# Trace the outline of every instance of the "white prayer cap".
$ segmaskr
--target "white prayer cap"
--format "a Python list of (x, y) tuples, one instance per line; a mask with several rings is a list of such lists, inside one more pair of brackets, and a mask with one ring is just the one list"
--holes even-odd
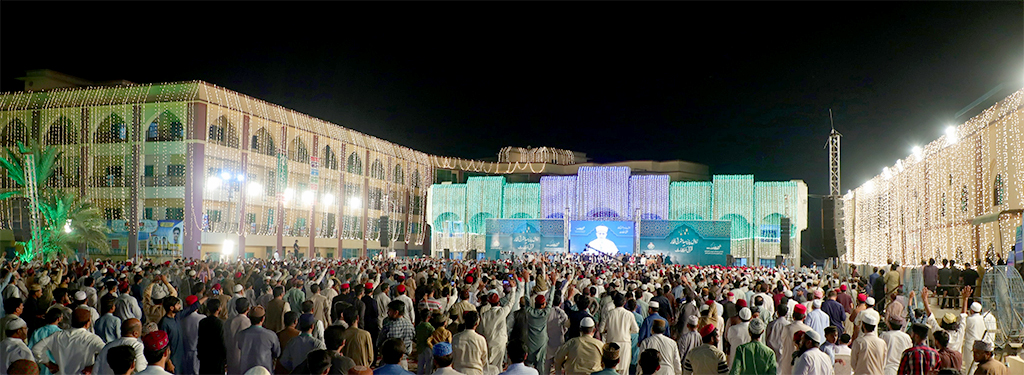
[(235, 284), (233, 288), (234, 292), (236, 292), (237, 293), (242, 291), (243, 290), (243, 286), (240, 284)]
[(40, 286), (44, 286), (49, 284), (51, 279), (49, 278), (51, 277), (47, 276), (43, 275), (45, 276), (40, 277), (37, 281)]
[(9, 321), (6, 326), (6, 330), (13, 331), (13, 330), (17, 330), (24, 327), (28, 327), (25, 321), (19, 317), (15, 317), (14, 319)]
[(76, 291), (74, 295), (76, 301), (83, 301), (87, 299), (87, 294), (83, 291)]
[(697, 316), (695, 315), (691, 315), (687, 317), (687, 323), (688, 325), (697, 326), (699, 321)]
[(815, 299), (813, 302), (813, 307), (816, 309), (820, 309), (822, 304), (822, 301), (819, 299)]
[(647, 291), (648, 289), (648, 285), (646, 284), (642, 284), (644, 285), (640, 285), (642, 286), (640, 287), (642, 291)]
[(656, 309), (660, 308), (660, 305), (658, 301), (651, 301), (649, 305), (650, 308), (654, 308)]
[(155, 272), (154, 270), (154, 274), (157, 275), (161, 275), (161, 271), (160, 270), (156, 270)]
[(878, 312), (872, 309), (868, 309), (861, 312), (861, 314), (864, 314), (862, 321), (865, 324), (872, 325), (876, 325), (880, 322), (880, 317)]
[(193, 277), (197, 274), (195, 270), (190, 270), (189, 272), (189, 276)]
[(869, 306), (874, 306), (875, 304), (875, 299), (872, 297), (868, 297), (865, 302)]
[(580, 326), (583, 328), (591, 328), (595, 326), (595, 324), (594, 320), (590, 317), (586, 317), (581, 321)]
[(133, 271), (136, 272), (141, 272), (142, 270), (143, 269), (139, 266), (134, 266)]
[(754, 319), (749, 322), (748, 327), (748, 331), (753, 334), (761, 334), (766, 330), (766, 325), (763, 320), (759, 319)]
[(982, 309), (982, 307), (980, 303), (978, 302), (973, 302), (970, 306), (971, 310), (977, 313), (980, 313)]
[[(973, 349), (985, 352), (990, 352), (994, 351), (994, 345), (991, 341), (985, 340), (976, 340), (973, 345)], [(7, 328), (10, 329), (12, 328)]]
[(739, 315), (740, 319), (746, 321), (751, 319), (752, 315), (751, 311), (748, 307), (744, 307), (739, 311)]
[(793, 296), (793, 294), (791, 290), (787, 290), (784, 292), (784, 296), (788, 298), (792, 298)]
[(805, 331), (805, 337), (809, 338), (812, 341), (819, 344), (823, 342), (821, 335), (816, 331), (812, 329), (812, 330)]
[(244, 375), (271, 375), (271, 372), (269, 370), (262, 366), (258, 366), (251, 368), (244, 373)]

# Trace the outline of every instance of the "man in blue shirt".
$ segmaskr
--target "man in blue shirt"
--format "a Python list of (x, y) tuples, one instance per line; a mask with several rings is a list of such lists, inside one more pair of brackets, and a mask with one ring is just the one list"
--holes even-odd
[(591, 375), (616, 375), (619, 373), (615, 370), (620, 360), (620, 348), (618, 344), (614, 343), (608, 343), (603, 347), (602, 362), (604, 369), (600, 371), (592, 373)]
[(640, 327), (638, 336), (639, 342), (643, 342), (648, 337), (652, 336), (652, 328), (654, 320), (661, 320), (665, 322), (665, 326), (668, 326), (668, 322), (666, 319), (659, 315), (660, 303), (657, 301), (652, 300), (649, 304), (649, 315), (644, 319), (643, 323)]
[(373, 375), (412, 375), (414, 374), (404, 369), (400, 364), (406, 354), (406, 350), (404, 342), (398, 338), (392, 338), (385, 341), (380, 347), (383, 365), (373, 371)]
[(508, 344), (508, 355), (511, 363), (504, 372), (503, 372), (498, 375), (537, 375), (540, 373), (535, 369), (524, 365), (527, 355), (527, 349), (524, 343), (518, 341)]

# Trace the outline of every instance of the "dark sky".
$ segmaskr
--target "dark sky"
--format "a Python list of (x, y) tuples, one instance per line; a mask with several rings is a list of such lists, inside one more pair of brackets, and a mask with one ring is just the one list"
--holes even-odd
[[(201, 79), (428, 153), (469, 158), (493, 158), (502, 146), (548, 146), (581, 151), (598, 161), (681, 159), (706, 164), (717, 174), (754, 174), (757, 180), (803, 179), (812, 194), (828, 194), (827, 154), (823, 147), (829, 132), (828, 108), (834, 110), (836, 127), (843, 135), (843, 191), (853, 188), (910, 153), (912, 146), (939, 138), (947, 124), (958, 123), (1024, 85), (1024, 6), (1021, 2), (867, 3), (270, 3), (5, 3), (0, 18), (0, 91), (22, 90), (22, 82), (14, 80), (27, 69), (48, 68), (94, 80), (123, 79), (142, 83)], [(957, 112), (1002, 82), (1007, 88), (966, 115), (954, 120)]]

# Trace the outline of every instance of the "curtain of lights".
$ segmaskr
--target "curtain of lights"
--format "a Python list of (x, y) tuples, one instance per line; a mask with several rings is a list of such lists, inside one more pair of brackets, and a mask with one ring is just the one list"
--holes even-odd
[(750, 257), (752, 232), (751, 227), (751, 220), (753, 213), (754, 198), (753, 189), (753, 175), (714, 175), (713, 180), (714, 185), (713, 192), (715, 202), (713, 206), (715, 220), (724, 220), (732, 222), (731, 236), (732, 240), (731, 252), (734, 257)]
[(797, 208), (799, 201), (798, 188), (796, 182), (754, 182), (754, 207), (753, 220), (751, 224), (754, 240), (755, 255), (759, 258), (770, 259), (780, 254), (779, 245), (781, 232), (780, 219), (787, 216), (790, 220), (790, 249), (800, 249), (797, 225), (800, 213)]
[(570, 216), (573, 217), (580, 215), (575, 210), (577, 180), (577, 176), (542, 176), (540, 180), (541, 192), (541, 218), (563, 218), (567, 207), (570, 211)]
[(504, 185), (502, 218), (540, 218), (541, 212), (541, 187), (539, 183), (516, 183)]
[[(940, 260), (944, 258), (975, 264), (987, 257), (1005, 256), (1013, 243), (1016, 226), (1020, 224), (1019, 214), (998, 214), (1021, 207), (1022, 183), (1024, 176), (1020, 114), (1024, 92), (1019, 91), (964, 123), (951, 129), (943, 136), (902, 159), (844, 197), (847, 261), (880, 264), (892, 259), (907, 264), (918, 264), (922, 259), (933, 258)], [(973, 225), (972, 220), (987, 215), (998, 215), (998, 221)]]
[(628, 210), (631, 218), (639, 208), (642, 220), (663, 220), (668, 218), (669, 204), (669, 190), (670, 180), (668, 175), (638, 175), (629, 177), (629, 206)]
[(686, 182), (673, 182), (670, 186), (670, 218), (673, 220), (713, 220), (714, 218), (712, 213), (713, 183), (704, 181), (691, 181)]
[(615, 218), (628, 219), (634, 215), (628, 211), (628, 192), (630, 172), (630, 167), (581, 167), (578, 172), (575, 216), (586, 218)]

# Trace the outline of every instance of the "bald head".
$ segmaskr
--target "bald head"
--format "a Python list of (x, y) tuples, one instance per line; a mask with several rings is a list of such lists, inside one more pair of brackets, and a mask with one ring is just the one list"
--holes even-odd
[(141, 337), (142, 328), (142, 324), (140, 320), (135, 318), (131, 318), (123, 321), (121, 327), (122, 337), (132, 337), (137, 338)]

